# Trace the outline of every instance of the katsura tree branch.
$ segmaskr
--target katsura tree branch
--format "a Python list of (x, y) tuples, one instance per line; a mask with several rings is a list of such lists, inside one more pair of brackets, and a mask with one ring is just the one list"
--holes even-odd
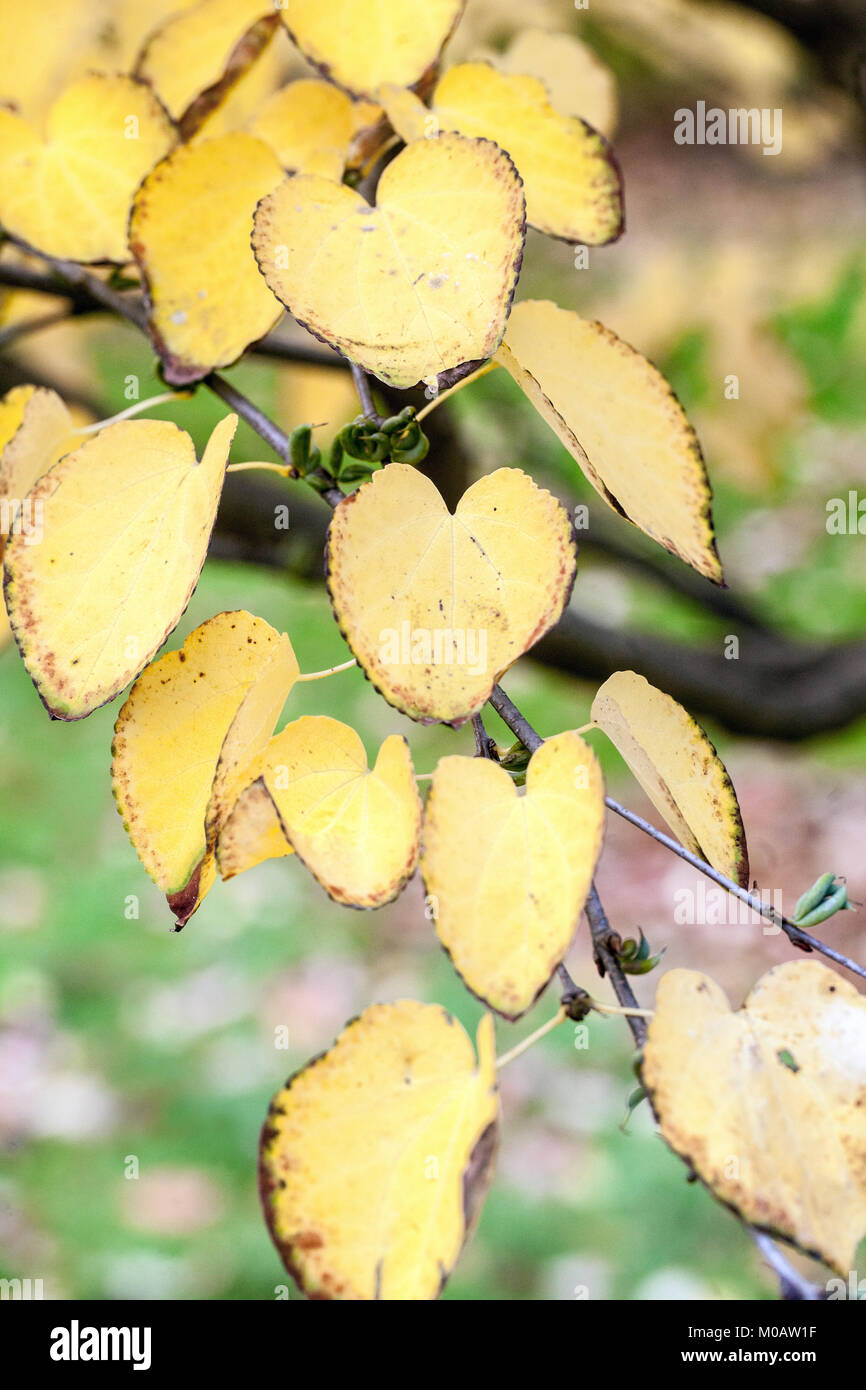
[[(609, 796), (605, 796), (607, 807), (652, 838), (746, 904), (757, 914), (770, 921), (786, 934), (792, 944), (803, 950), (817, 952), (866, 980), (866, 969), (842, 953), (799, 928), (770, 905), (763, 902), (656, 827)], [(534, 752), (544, 742), (498, 684), (493, 690), (489, 702), (512, 731), (530, 752)]]
[(373, 421), (378, 424), (382, 423), (383, 418), (376, 409), (373, 399), (369, 376), (363, 369), (353, 362), (351, 368), (353, 378), (363, 413), (366, 419)]
[[(619, 939), (611, 928), (601, 903), (595, 883), (592, 883), (585, 907), (585, 911), (590, 928), (594, 954), (599, 974), (608, 978), (620, 1005), (627, 1010), (639, 1010), (638, 1001), (631, 988), (630, 984), (619, 963), (616, 952)], [(642, 1048), (646, 1042), (647, 1026), (645, 1019), (638, 1014), (629, 1013), (627, 1021), (637, 1047)]]

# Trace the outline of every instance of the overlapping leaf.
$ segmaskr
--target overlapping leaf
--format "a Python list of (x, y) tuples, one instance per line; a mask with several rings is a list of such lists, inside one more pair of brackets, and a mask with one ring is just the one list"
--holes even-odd
[(359, 103), (354, 103), (345, 93), (328, 82), (310, 79), (300, 79), (286, 85), (266, 101), (249, 124), (249, 131), (273, 149), (283, 167), (288, 171), (312, 173), (340, 181), (347, 163), (353, 138), (364, 116), (359, 114)]
[[(275, 655), (286, 673), (288, 695), (292, 674), (292, 658), (286, 663), (287, 638), (247, 611), (220, 613), (192, 632), (180, 650), (168, 653), (145, 669), (120, 712), (115, 729), (112, 774), (116, 801), (130, 838), (147, 872), (171, 899), (197, 905), (201, 898), (200, 883), (213, 881), (213, 861), (206, 828), (221, 756), (225, 753), (225, 783), (234, 775), (234, 756), (243, 742), (253, 761), (274, 730), (253, 719), (234, 722), (247, 701), (249, 708), (276, 707), (271, 695)], [(268, 698), (260, 702), (255, 689), (264, 676)]]
[(714, 540), (710, 488), (698, 441), (670, 387), (654, 366), (605, 327), (547, 301), (525, 301), (514, 307), (497, 360), (506, 368), (584, 470), (588, 480), (608, 503), (652, 538), (717, 583), (722, 577)]
[(426, 808), (421, 869), (434, 911), (437, 934), (467, 986), (489, 1006), (510, 1019), (517, 1018), (529, 1008), (567, 952), (589, 889), (601, 845), (605, 813), (602, 775), (592, 751), (576, 733), (567, 732), (547, 740), (529, 761), (525, 795), (520, 795), (507, 771), (489, 759), (449, 756), (439, 760)]
[(404, 389), (421, 381), (449, 385), (492, 355), (501, 340), (520, 266), (524, 235), (524, 202), (520, 181), (509, 158), (493, 144), (449, 134), (411, 144), (384, 170), (373, 208), (357, 192), (315, 174), (291, 176), (259, 204), (252, 244), (264, 277), (275, 294), (310, 331), (389, 384)]
[(144, 277), (149, 303), (149, 330), (163, 363), (166, 379), (175, 384), (188, 383), (236, 360), (248, 345), (264, 335), (276, 323), (281, 311), (256, 267), (249, 243), (255, 205), (280, 182), (283, 170), (270, 147), (246, 133), (230, 133), (183, 148), (156, 167), (136, 194), (130, 222), (130, 246)]
[(643, 677), (631, 671), (615, 672), (597, 691), (592, 707), (592, 719), (615, 744), (641, 786), (683, 845), (744, 887), (749, 885), (749, 868), (745, 834), (736, 794), (725, 768), (702, 728), (673, 698), (649, 684)]
[[(409, 747), (401, 736), (391, 735), (382, 745), (373, 768), (369, 770), (363, 745), (355, 730), (329, 717), (305, 717), (291, 723), (273, 739), (260, 775), (275, 807), (284, 837), (333, 899), (358, 907), (375, 908), (397, 896), (416, 867), (420, 840), (421, 808)], [(261, 835), (273, 829), (262, 825), (260, 803), (254, 799), (247, 814), (258, 853)]]
[(372, 7), (364, 0), (341, 0), (323, 5), (320, 0), (288, 0), (279, 9), (292, 37), (305, 56), (322, 70), (323, 74), (354, 95), (375, 99), (381, 83), (393, 83), (407, 87), (419, 84), (435, 64), (444, 45), (461, 14), (465, 0), (378, 0)]
[(785, 1238), (845, 1274), (854, 1267), (855, 1248), (866, 1233), (866, 1001), (852, 985), (821, 964), (801, 960), (775, 967), (758, 982), (739, 1011), (733, 1012), (717, 983), (697, 972), (676, 970), (663, 975), (643, 1057), (642, 1075), (665, 1138), (715, 1194), (750, 1223)]
[(495, 1156), (498, 1119), (493, 1027), (490, 1014), (481, 1019), (477, 1035), (478, 1058), (461, 1024), (441, 1007), (408, 1000), (371, 1007), (346, 1027), (331, 1050), (298, 1072), (274, 1098), (261, 1136), (260, 1189), (271, 1235), (287, 1267), (309, 1297), (345, 1300), (427, 1300), (437, 1298), (456, 1261), (485, 1196)]
[(434, 484), (410, 466), (391, 463), (337, 507), (330, 524), (327, 550), (328, 584), (337, 621), (365, 673), (387, 701), (417, 720), (460, 723), (481, 709), (499, 675), (556, 623), (567, 601), (576, 571), (576, 553), (570, 519), (561, 504), (518, 469), (500, 469), (479, 480), (465, 493), (452, 517)]
[(86, 262), (127, 260), (127, 221), (133, 194), (142, 179), (175, 143), (175, 132), (166, 113), (149, 87), (128, 77), (88, 75), (63, 90), (46, 117), (45, 137), (20, 116), (0, 108), (0, 221), (7, 233), (37, 250), (51, 256)]
[(565, 115), (580, 117), (609, 139), (613, 136), (617, 120), (617, 100), (616, 83), (613, 74), (588, 45), (567, 32), (556, 32), (529, 26), (517, 33), (505, 53), (494, 57), (495, 64), (504, 72), (514, 74), (529, 74), (542, 81), (556, 110)]
[[(439, 81), (430, 104), (438, 128), (494, 141), (508, 152), (524, 182), (528, 223), (542, 231), (568, 241), (599, 245), (612, 241), (622, 230), (622, 196), (620, 175), (605, 139), (581, 118), (561, 115), (551, 104), (544, 84), (533, 75), (500, 72), (485, 62), (463, 63), (449, 70)], [(396, 92), (396, 100), (389, 99), (393, 89), (384, 89), (382, 99), (393, 125), (406, 140), (419, 138), (430, 115), (415, 97), (417, 110), (406, 118), (407, 93)]]
[(194, 589), (203, 564), (221, 492), (224, 472), (237, 417), (228, 415), (215, 429), (199, 464), (189, 435), (164, 420), (124, 421), (108, 426), (54, 465), (32, 488), (25, 503), (41, 527), (36, 545), (24, 529), (10, 538), (5, 555), (5, 592), (10, 619), (26, 666), (47, 709), (56, 718), (77, 720), (116, 696), (143, 667), (176, 625)]
[(235, 85), (273, 37), (279, 18), (274, 5), (266, 0), (202, 0), (179, 14), (173, 14), (149, 36), (137, 63), (136, 72), (153, 85), (169, 112), (178, 122), (184, 138), (189, 138), (207, 116), (225, 100)]

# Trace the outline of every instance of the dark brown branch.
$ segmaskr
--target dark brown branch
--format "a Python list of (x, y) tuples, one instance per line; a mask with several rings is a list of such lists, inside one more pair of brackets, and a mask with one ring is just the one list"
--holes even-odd
[[(585, 910), (591, 933), (596, 964), (601, 977), (607, 976), (619, 1003), (623, 1008), (636, 1009), (640, 1006), (621, 967), (616, 954), (621, 940), (612, 930), (601, 903), (596, 886), (593, 882), (585, 906)], [(637, 1047), (642, 1048), (646, 1042), (647, 1026), (644, 1017), (629, 1014), (627, 1021)]]

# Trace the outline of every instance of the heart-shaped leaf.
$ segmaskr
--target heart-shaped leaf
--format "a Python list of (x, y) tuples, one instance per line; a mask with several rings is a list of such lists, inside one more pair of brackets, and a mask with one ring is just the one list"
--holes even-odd
[(702, 728), (673, 698), (649, 684), (643, 677), (631, 671), (615, 672), (597, 691), (592, 707), (592, 719), (614, 743), (642, 787), (681, 843), (744, 888), (749, 886), (749, 866), (745, 832), (735, 791), (725, 768)]
[(133, 194), (143, 178), (175, 143), (175, 129), (152, 91), (146, 85), (126, 76), (89, 75), (65, 88), (47, 115), (44, 139), (25, 119), (0, 108), (0, 221), (8, 234), (46, 255), (86, 262), (128, 260), (127, 222)]
[[(491, 140), (508, 152), (524, 182), (527, 220), (534, 228), (568, 241), (602, 246), (620, 235), (623, 223), (621, 178), (606, 139), (580, 118), (560, 115), (551, 104), (544, 84), (533, 76), (501, 73), (485, 62), (457, 64), (438, 81), (431, 103), (435, 129), (429, 130), (430, 111), (409, 94), (397, 92), (397, 101), (389, 101), (387, 88), (381, 95), (392, 124), (407, 141), (439, 129)], [(406, 120), (407, 96), (416, 108)]]
[(479, 480), (465, 493), (452, 517), (434, 484), (409, 465), (389, 464), (337, 507), (330, 523), (327, 550), (328, 585), (339, 626), (365, 673), (386, 700), (416, 720), (461, 723), (481, 709), (499, 675), (556, 623), (569, 597), (576, 570), (576, 552), (570, 519), (561, 504), (518, 469), (500, 469)]
[(341, 0), (340, 5), (324, 4), (319, 0), (287, 0), (278, 7), (292, 38), (304, 55), (330, 79), (353, 94), (374, 99), (381, 84), (389, 82), (404, 86), (415, 86), (432, 68), (462, 12), (466, 0), (377, 0), (374, 6), (363, 0)]
[(0, 559), (3, 554), (7, 537), (15, 527), (28, 530), (36, 527), (38, 520), (31, 507), (24, 508), (22, 504), (39, 478), (75, 443), (74, 424), (71, 414), (59, 395), (51, 389), (22, 385), (9, 391), (0, 403)]
[(261, 1196), (271, 1236), (286, 1266), (308, 1297), (338, 1300), (429, 1300), (438, 1297), (480, 1210), (493, 1170), (499, 1117), (491, 1015), (483, 1016), (477, 1034), (478, 1059), (461, 1023), (439, 1006), (405, 1000), (371, 1007), (349, 1024), (330, 1050), (296, 1074), (274, 1098), (262, 1134), (260, 1157)]
[(82, 718), (115, 696), (140, 672), (178, 622), (199, 579), (221, 493), (227, 457), (238, 418), (230, 414), (215, 429), (199, 463), (191, 437), (172, 423), (157, 420), (123, 421), (106, 427), (43, 474), (26, 498), (26, 506), (40, 526), (36, 535), (23, 530), (10, 538), (5, 555), (5, 592), (10, 618), (27, 670), (52, 717), (69, 720)]
[(409, 749), (404, 738), (394, 734), (383, 742), (372, 770), (368, 768), (366, 752), (355, 730), (329, 717), (304, 717), (288, 725), (271, 743), (260, 775), (274, 803), (285, 838), (333, 899), (358, 907), (373, 908), (395, 899), (415, 869), (419, 848), (422, 810)]
[(524, 236), (524, 202), (521, 182), (508, 156), (491, 143), (450, 134), (410, 144), (386, 169), (379, 183), (375, 208), (352, 189), (315, 175), (293, 175), (262, 200), (256, 212), (253, 247), (266, 282), (297, 319), (315, 335), (396, 388), (407, 388), (422, 381), (448, 386), (492, 355), (501, 340), (520, 266)]
[(130, 221), (130, 247), (141, 270), (149, 303), (149, 331), (169, 382), (180, 385), (201, 378), (212, 369), (233, 363), (249, 345), (269, 331), (280, 316), (280, 308), (258, 271), (249, 243), (256, 202), (277, 185), (284, 173), (275, 154), (266, 144), (245, 133), (230, 133), (181, 149), (157, 166), (136, 193)]
[(759, 981), (736, 1013), (715, 981), (697, 972), (676, 969), (662, 976), (642, 1061), (642, 1076), (665, 1138), (721, 1201), (734, 1208), (746, 1221), (790, 1241), (846, 1275), (854, 1266), (855, 1249), (866, 1233), (866, 1000), (845, 980), (821, 964), (800, 960), (775, 967)]
[(669, 385), (651, 363), (599, 323), (587, 321), (551, 302), (529, 300), (515, 306), (497, 360), (510, 373), (580, 465), (590, 483), (610, 505), (656, 541), (714, 581), (721, 582), (722, 572), (715, 546), (711, 512), (711, 492), (698, 441)]
[(421, 868), (431, 903), (438, 936), (468, 988), (492, 1008), (512, 1020), (525, 1012), (549, 981), (568, 950), (592, 880), (601, 845), (605, 813), (602, 775), (593, 753), (576, 733), (568, 732), (546, 740), (528, 762), (525, 794), (520, 795), (507, 771), (489, 759), (449, 756), (439, 760), (425, 814)]

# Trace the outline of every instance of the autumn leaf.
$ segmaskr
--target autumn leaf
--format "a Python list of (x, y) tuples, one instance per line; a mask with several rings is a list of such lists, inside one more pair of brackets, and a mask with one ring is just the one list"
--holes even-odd
[(269, 1232), (286, 1266), (308, 1297), (345, 1300), (427, 1300), (437, 1298), (457, 1259), (487, 1191), (495, 1155), (498, 1115), (492, 1018), (486, 1014), (478, 1028), (478, 1059), (461, 1023), (439, 1006), (407, 1000), (370, 1007), (347, 1027), (330, 1050), (297, 1073), (275, 1097), (261, 1135), (260, 1186)]
[(426, 808), (421, 867), (439, 938), (468, 987), (490, 1007), (512, 1020), (525, 1012), (548, 983), (568, 950), (590, 886), (601, 846), (605, 813), (602, 775), (592, 751), (576, 733), (567, 732), (546, 740), (529, 760), (525, 794), (521, 796), (506, 770), (490, 759), (449, 756), (439, 760)]
[(393, 387), (404, 389), (423, 381), (437, 386), (451, 384), (494, 353), (501, 340), (521, 262), (524, 234), (524, 203), (521, 183), (508, 156), (490, 143), (447, 134), (437, 140), (413, 142), (388, 165), (379, 182), (375, 208), (354, 190), (317, 175), (293, 175), (262, 200), (256, 212), (253, 246), (262, 274), (275, 295), (314, 334)]
[[(275, 325), (282, 311), (258, 271), (250, 246), (250, 235), (256, 203), (280, 182), (283, 172), (276, 155), (266, 144), (243, 132), (225, 134), (179, 150), (156, 167), (136, 193), (130, 221), (130, 246), (142, 272), (149, 309), (149, 331), (169, 382), (180, 385), (199, 379), (215, 367), (228, 366)], [(194, 208), (194, 227), (189, 219)]]
[(698, 441), (670, 387), (654, 366), (606, 328), (546, 301), (526, 301), (514, 307), (497, 361), (506, 368), (576, 460), (595, 489), (614, 508), (660, 544), (717, 583), (722, 579), (711, 520), (711, 492)]
[(330, 524), (327, 549), (328, 585), (337, 621), (361, 667), (386, 700), (416, 720), (461, 723), (482, 708), (500, 674), (556, 623), (567, 601), (577, 566), (571, 521), (561, 504), (518, 469), (500, 469), (480, 479), (465, 493), (452, 517), (434, 484), (411, 466), (391, 463), (337, 507)]
[(38, 544), (23, 530), (9, 539), (5, 557), (5, 591), (10, 620), (28, 672), (51, 716), (65, 720), (81, 719), (119, 693), (146, 664), (178, 622), (199, 579), (221, 493), (227, 457), (238, 418), (230, 414), (215, 429), (199, 463), (191, 437), (172, 423), (157, 420), (123, 421), (107, 426), (60, 460), (32, 487), (25, 504), (41, 526)]
[(866, 1003), (850, 983), (822, 965), (807, 960), (781, 964), (762, 977), (738, 1012), (732, 1012), (723, 991), (708, 976), (680, 969), (663, 975), (643, 1057), (642, 1075), (665, 1139), (693, 1168), (714, 1194), (752, 1224), (784, 1238), (845, 1274), (854, 1267), (855, 1250), (866, 1230)]
[(85, 262), (128, 260), (127, 221), (134, 192), (143, 178), (175, 143), (175, 129), (153, 92), (144, 84), (126, 76), (90, 75), (71, 84), (60, 94), (45, 119), (45, 138), (22, 117), (0, 108), (0, 219), (7, 234), (45, 255)]
[(597, 691), (592, 707), (592, 719), (614, 743), (640, 785), (683, 845), (744, 888), (749, 886), (749, 867), (744, 828), (736, 794), (725, 768), (702, 728), (673, 698), (649, 684), (643, 677), (631, 671), (615, 672)]
[(435, 64), (464, 7), (465, 0), (378, 0), (372, 7), (364, 0), (341, 0), (341, 4), (322, 4), (320, 0), (287, 0), (279, 9), (290, 34), (302, 53), (332, 81), (354, 95), (374, 99), (381, 84), (390, 82), (409, 87), (418, 84)]
[[(491, 140), (508, 152), (524, 182), (527, 222), (541, 231), (568, 241), (602, 246), (619, 236), (623, 223), (621, 178), (606, 140), (581, 118), (561, 115), (552, 106), (543, 82), (530, 75), (500, 72), (487, 63), (475, 62), (452, 67), (438, 82), (431, 101), (433, 132), (426, 129), (431, 114), (416, 97), (398, 91), (389, 101), (393, 89), (384, 88), (380, 96), (392, 123), (406, 141), (442, 130)], [(406, 112), (411, 102), (416, 110)]]

